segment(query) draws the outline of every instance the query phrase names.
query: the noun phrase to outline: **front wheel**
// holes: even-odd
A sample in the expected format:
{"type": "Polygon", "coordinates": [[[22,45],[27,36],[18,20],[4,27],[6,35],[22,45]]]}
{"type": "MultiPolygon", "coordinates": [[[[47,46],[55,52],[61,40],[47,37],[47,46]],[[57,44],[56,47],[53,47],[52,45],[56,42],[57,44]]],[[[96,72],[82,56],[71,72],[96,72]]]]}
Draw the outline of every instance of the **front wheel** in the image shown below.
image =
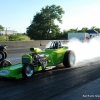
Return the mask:
{"type": "Polygon", "coordinates": [[[10,66],[13,64],[8,60],[4,60],[0,62],[0,68],[10,66]]]}
{"type": "Polygon", "coordinates": [[[4,60],[5,59],[5,55],[4,52],[0,51],[0,61],[4,60]]]}
{"type": "Polygon", "coordinates": [[[64,66],[68,68],[69,67],[73,67],[75,63],[76,57],[75,58],[75,53],[72,51],[70,50],[66,52],[64,56],[63,63],[64,66]]]}
{"type": "Polygon", "coordinates": [[[22,69],[22,73],[23,77],[27,78],[31,78],[34,74],[34,67],[33,66],[29,64],[25,64],[22,69]]]}
{"type": "Polygon", "coordinates": [[[8,52],[4,51],[5,59],[7,58],[7,53],[8,52]]]}

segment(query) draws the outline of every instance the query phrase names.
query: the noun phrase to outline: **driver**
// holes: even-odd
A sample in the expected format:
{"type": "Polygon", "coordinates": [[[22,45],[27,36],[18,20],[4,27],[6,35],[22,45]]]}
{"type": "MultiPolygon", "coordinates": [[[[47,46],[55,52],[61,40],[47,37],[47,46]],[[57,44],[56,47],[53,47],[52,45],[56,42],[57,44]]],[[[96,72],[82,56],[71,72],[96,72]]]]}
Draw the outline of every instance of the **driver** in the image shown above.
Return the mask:
{"type": "Polygon", "coordinates": [[[59,48],[59,44],[58,41],[55,41],[53,44],[53,49],[58,49],[59,48]]]}
{"type": "Polygon", "coordinates": [[[58,49],[58,42],[56,40],[55,45],[55,49],[58,49]]]}

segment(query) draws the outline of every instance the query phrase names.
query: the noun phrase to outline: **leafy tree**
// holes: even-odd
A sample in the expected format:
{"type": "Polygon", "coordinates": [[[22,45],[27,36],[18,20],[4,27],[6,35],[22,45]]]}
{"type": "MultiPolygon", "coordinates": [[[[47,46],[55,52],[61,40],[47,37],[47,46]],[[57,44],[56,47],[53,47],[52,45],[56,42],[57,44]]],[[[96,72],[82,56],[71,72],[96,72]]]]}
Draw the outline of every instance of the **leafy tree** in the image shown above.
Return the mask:
{"type": "Polygon", "coordinates": [[[100,28],[95,27],[97,26],[93,26],[89,29],[94,30],[96,30],[99,34],[100,32],[100,28]]]}
{"type": "Polygon", "coordinates": [[[65,39],[65,41],[68,37],[68,31],[67,30],[63,30],[63,31],[60,35],[61,40],[62,39],[65,39]]]}
{"type": "Polygon", "coordinates": [[[89,29],[86,27],[84,27],[80,30],[83,32],[84,32],[89,29]]]}
{"type": "Polygon", "coordinates": [[[61,17],[62,19],[62,14],[64,14],[64,13],[63,9],[59,6],[53,5],[49,6],[45,6],[47,7],[41,9],[40,12],[39,12],[35,15],[31,24],[27,29],[27,35],[32,39],[49,39],[53,38],[52,39],[57,37],[60,32],[60,29],[58,25],[55,25],[55,20],[56,20],[61,23],[62,22],[61,17]]]}
{"type": "Polygon", "coordinates": [[[93,26],[89,29],[94,30],[95,30],[96,26],[93,26]]]}
{"type": "Polygon", "coordinates": [[[4,29],[4,28],[1,24],[0,26],[0,31],[3,31],[4,29]]]}
{"type": "Polygon", "coordinates": [[[100,28],[95,28],[95,29],[99,34],[100,32],[100,28]]]}
{"type": "Polygon", "coordinates": [[[72,32],[73,33],[78,31],[78,28],[74,29],[69,29],[68,32],[72,32]]]}

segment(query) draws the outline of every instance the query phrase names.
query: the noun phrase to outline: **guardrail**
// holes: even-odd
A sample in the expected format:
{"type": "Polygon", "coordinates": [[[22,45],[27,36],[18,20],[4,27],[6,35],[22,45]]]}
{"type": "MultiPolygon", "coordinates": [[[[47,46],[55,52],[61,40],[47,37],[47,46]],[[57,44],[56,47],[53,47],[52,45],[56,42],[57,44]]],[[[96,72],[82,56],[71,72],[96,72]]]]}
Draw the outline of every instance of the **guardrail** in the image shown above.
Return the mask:
{"type": "MultiPolygon", "coordinates": [[[[0,42],[0,45],[7,45],[9,49],[10,48],[18,48],[31,47],[40,47],[40,43],[42,46],[46,46],[46,45],[49,41],[53,41],[51,40],[33,40],[35,41],[31,40],[33,41],[12,41],[0,42]]],[[[68,40],[59,40],[63,43],[69,42],[68,41],[68,40]]]]}

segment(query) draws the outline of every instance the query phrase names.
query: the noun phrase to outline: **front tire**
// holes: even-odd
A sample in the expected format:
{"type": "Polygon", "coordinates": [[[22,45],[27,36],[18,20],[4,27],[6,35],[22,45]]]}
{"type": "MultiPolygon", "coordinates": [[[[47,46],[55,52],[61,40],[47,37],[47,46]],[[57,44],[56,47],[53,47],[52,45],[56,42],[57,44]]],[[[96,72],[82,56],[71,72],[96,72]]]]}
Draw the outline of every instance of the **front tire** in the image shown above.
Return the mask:
{"type": "Polygon", "coordinates": [[[7,53],[8,52],[4,51],[5,59],[7,58],[7,53]]]}
{"type": "Polygon", "coordinates": [[[23,77],[27,78],[31,78],[34,74],[34,67],[33,66],[29,64],[25,64],[22,69],[22,73],[23,77]]]}
{"type": "Polygon", "coordinates": [[[2,62],[1,60],[0,67],[4,67],[11,66],[13,64],[8,60],[3,60],[2,62]]]}
{"type": "Polygon", "coordinates": [[[5,55],[4,52],[0,51],[0,61],[4,60],[5,59],[5,55]]]}
{"type": "Polygon", "coordinates": [[[76,58],[75,57],[75,53],[72,51],[70,50],[66,52],[64,56],[63,63],[64,66],[68,68],[69,67],[73,67],[75,63],[76,58]]]}

